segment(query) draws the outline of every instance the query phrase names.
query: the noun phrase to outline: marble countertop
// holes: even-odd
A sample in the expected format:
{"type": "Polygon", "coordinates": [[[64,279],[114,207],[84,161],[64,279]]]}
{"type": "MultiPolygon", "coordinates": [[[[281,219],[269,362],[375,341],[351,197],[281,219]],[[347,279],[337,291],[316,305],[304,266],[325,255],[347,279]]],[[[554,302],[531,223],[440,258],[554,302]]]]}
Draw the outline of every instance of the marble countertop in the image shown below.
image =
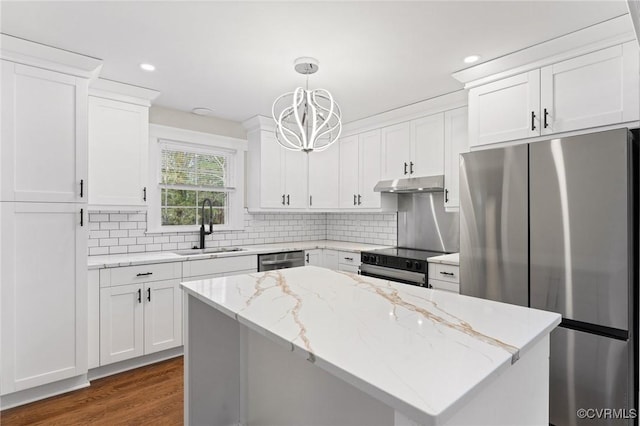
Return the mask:
{"type": "Polygon", "coordinates": [[[459,266],[459,253],[451,253],[453,254],[442,255],[428,258],[427,261],[430,263],[435,263],[446,264],[450,265],[459,266]]]}
{"type": "Polygon", "coordinates": [[[189,282],[180,284],[186,292],[268,338],[285,345],[326,371],[344,380],[396,409],[428,424],[437,424],[445,421],[495,377],[507,369],[524,353],[560,323],[560,315],[553,313],[392,282],[384,280],[311,266],[189,282]]]}
{"type": "Polygon", "coordinates": [[[241,246],[242,251],[185,255],[181,255],[171,252],[154,252],[110,255],[94,256],[88,256],[88,269],[98,269],[102,268],[138,265],[156,263],[173,262],[239,256],[273,253],[281,251],[306,250],[317,249],[325,249],[354,252],[384,248],[389,246],[376,245],[361,243],[326,240],[316,240],[312,241],[288,242],[268,244],[241,246]]]}

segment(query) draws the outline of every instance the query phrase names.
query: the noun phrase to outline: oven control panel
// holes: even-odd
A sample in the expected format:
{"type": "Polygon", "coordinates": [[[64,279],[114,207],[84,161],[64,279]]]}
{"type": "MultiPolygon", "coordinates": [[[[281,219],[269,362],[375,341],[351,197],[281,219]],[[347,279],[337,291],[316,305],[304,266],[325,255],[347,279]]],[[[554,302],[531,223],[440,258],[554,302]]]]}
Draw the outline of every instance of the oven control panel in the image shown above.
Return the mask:
{"type": "Polygon", "coordinates": [[[412,271],[423,273],[427,273],[427,262],[423,260],[408,259],[400,257],[375,254],[364,252],[361,255],[361,263],[403,270],[412,271]]]}

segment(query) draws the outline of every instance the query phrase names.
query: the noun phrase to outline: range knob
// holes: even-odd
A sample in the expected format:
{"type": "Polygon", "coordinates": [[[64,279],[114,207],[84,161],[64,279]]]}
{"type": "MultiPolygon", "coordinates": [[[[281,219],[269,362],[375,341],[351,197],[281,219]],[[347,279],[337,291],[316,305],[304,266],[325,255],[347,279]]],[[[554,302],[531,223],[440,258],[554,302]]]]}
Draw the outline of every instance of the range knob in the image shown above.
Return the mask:
{"type": "Polygon", "coordinates": [[[368,262],[369,260],[369,255],[364,254],[362,255],[362,259],[364,262],[368,262]]]}
{"type": "Polygon", "coordinates": [[[407,269],[411,269],[413,265],[413,262],[409,260],[407,260],[405,261],[406,267],[407,269]]]}
{"type": "Polygon", "coordinates": [[[422,263],[416,261],[415,264],[415,269],[418,270],[422,270],[422,263]]]}

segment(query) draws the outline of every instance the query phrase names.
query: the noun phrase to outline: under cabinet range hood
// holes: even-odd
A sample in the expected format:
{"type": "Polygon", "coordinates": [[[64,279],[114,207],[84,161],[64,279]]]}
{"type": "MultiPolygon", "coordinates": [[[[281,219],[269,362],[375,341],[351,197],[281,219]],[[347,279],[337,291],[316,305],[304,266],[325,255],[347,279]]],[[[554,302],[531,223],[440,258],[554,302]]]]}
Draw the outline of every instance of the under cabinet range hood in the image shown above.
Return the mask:
{"type": "Polygon", "coordinates": [[[376,184],[373,190],[377,192],[400,193],[436,192],[444,192],[444,175],[436,175],[434,176],[415,177],[381,181],[376,184]]]}

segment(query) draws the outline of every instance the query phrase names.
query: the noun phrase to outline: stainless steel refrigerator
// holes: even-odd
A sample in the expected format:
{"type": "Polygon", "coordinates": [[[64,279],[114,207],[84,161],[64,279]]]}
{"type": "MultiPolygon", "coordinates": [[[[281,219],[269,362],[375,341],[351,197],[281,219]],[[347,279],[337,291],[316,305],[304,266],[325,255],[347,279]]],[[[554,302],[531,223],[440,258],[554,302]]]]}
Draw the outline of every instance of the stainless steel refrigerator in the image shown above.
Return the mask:
{"type": "Polygon", "coordinates": [[[550,377],[550,422],[557,426],[587,424],[625,425],[634,424],[633,413],[638,407],[637,292],[638,273],[637,143],[626,128],[609,131],[468,153],[461,156],[460,181],[460,287],[463,294],[557,312],[563,315],[562,325],[551,334],[550,377]],[[580,409],[613,409],[595,419],[580,419],[576,413],[580,409]]]}

